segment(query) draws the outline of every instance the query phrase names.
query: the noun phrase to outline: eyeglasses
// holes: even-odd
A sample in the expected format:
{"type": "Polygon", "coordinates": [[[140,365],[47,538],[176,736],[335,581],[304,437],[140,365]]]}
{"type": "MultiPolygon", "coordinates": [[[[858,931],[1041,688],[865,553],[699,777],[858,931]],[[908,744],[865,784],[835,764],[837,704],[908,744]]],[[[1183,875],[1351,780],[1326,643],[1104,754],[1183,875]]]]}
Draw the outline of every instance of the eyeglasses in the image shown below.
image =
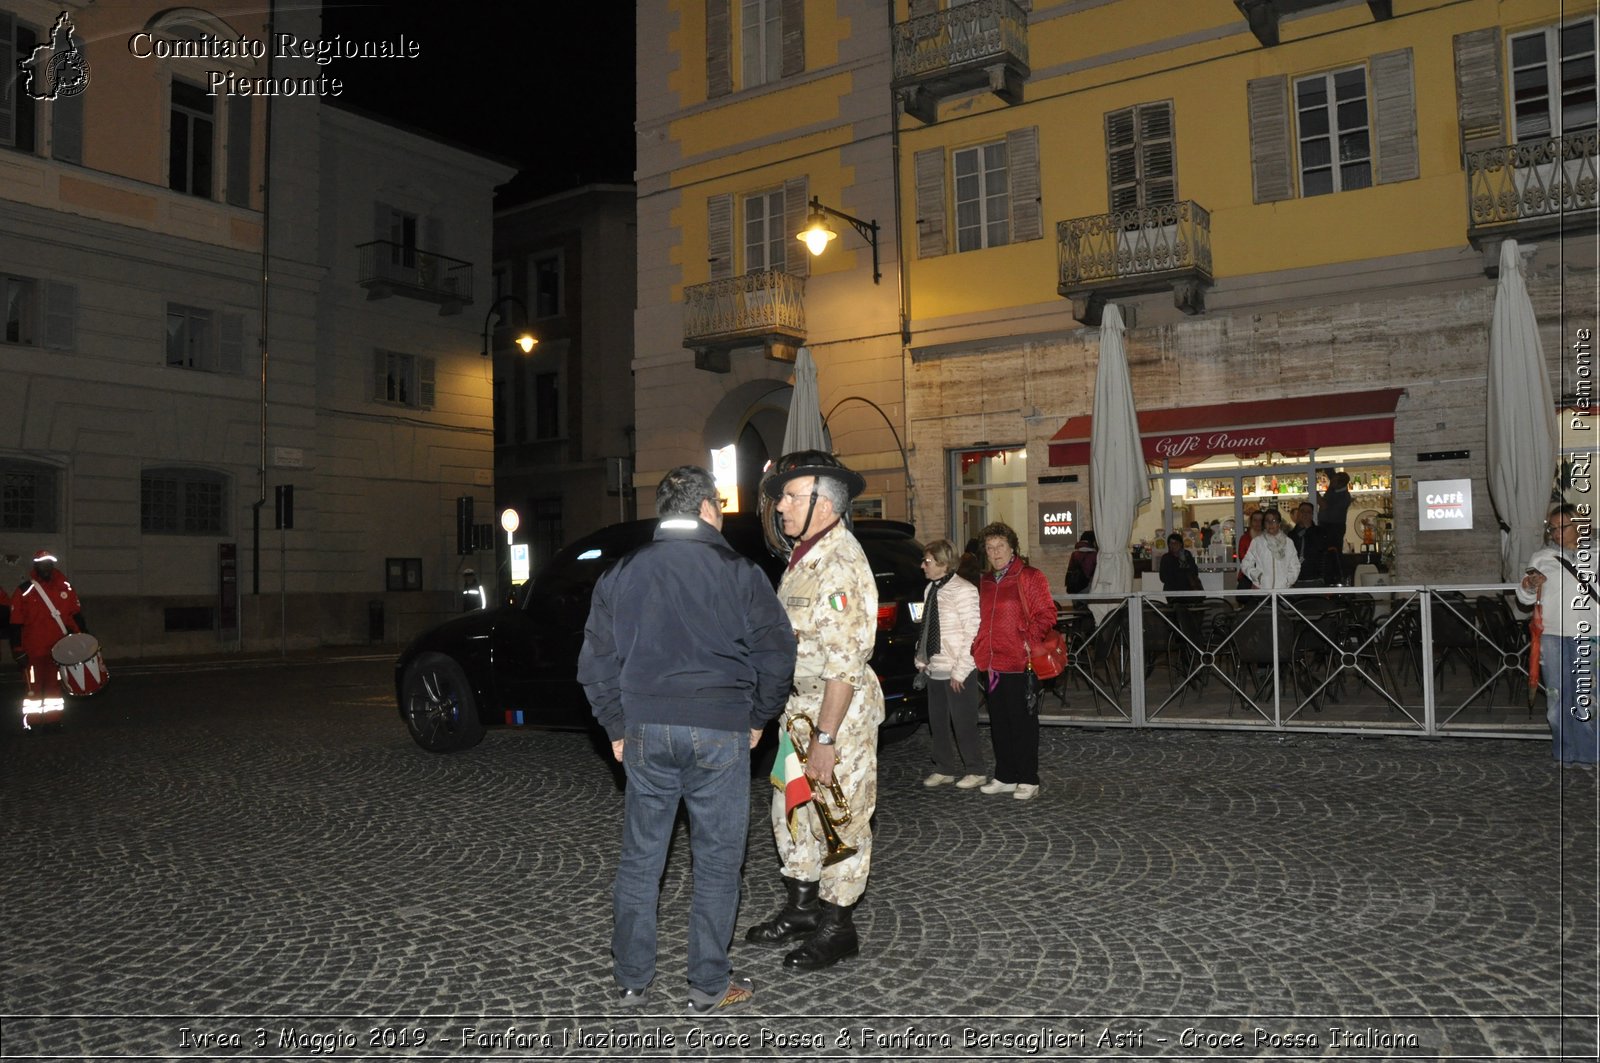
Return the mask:
{"type": "Polygon", "coordinates": [[[818,497],[815,491],[800,494],[795,494],[785,491],[779,501],[787,501],[793,504],[798,504],[818,497]]]}

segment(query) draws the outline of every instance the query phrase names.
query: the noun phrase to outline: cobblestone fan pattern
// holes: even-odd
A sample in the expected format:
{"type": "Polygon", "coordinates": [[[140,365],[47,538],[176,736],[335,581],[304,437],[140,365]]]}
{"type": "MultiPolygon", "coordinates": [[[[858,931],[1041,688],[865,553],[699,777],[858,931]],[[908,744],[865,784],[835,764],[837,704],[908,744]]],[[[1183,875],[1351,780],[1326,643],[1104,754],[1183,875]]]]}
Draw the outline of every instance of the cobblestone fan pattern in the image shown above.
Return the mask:
{"type": "Polygon", "coordinates": [[[641,1058],[1072,1059],[1095,1056],[1582,1058],[1595,1056],[1596,775],[1553,766],[1539,743],[1046,729],[1041,754],[1042,798],[1032,802],[920,785],[930,766],[925,729],[882,746],[874,878],[857,914],[864,954],[822,974],[785,971],[780,950],[745,945],[744,929],[777,909],[782,897],[765,816],[769,785],[757,779],[734,964],[757,985],[754,1003],[725,1018],[683,1018],[689,850],[681,830],[664,878],[661,971],[643,1015],[615,1008],[607,953],[622,798],[594,740],[570,732],[496,731],[471,752],[439,757],[415,747],[393,709],[388,665],[357,662],[124,677],[55,733],[0,734],[3,860],[0,864],[0,1054],[7,1058],[641,1058]]]}

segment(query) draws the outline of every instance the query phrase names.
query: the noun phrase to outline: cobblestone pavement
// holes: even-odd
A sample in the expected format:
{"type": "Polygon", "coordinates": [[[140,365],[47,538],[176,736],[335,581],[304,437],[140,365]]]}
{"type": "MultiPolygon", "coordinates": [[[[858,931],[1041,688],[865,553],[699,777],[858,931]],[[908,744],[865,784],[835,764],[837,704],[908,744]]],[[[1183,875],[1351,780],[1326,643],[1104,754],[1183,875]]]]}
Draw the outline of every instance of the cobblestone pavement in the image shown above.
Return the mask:
{"type": "Polygon", "coordinates": [[[771,789],[758,779],[735,962],[758,986],[746,1010],[701,1022],[682,1018],[689,866],[681,831],[664,879],[661,970],[646,1014],[622,1016],[610,1004],[609,899],[623,800],[588,736],[527,730],[492,732],[476,751],[440,757],[415,748],[393,710],[386,661],[321,662],[286,667],[124,674],[57,733],[0,733],[4,861],[0,868],[0,1055],[10,1058],[745,1058],[1413,1057],[1593,1058],[1596,1052],[1596,774],[1552,766],[1542,743],[1047,729],[1042,744],[1043,795],[1035,802],[920,786],[929,768],[926,730],[883,746],[873,882],[857,914],[865,952],[826,973],[787,973],[779,951],[744,945],[743,929],[774,911],[782,895],[764,811],[771,789]]]}

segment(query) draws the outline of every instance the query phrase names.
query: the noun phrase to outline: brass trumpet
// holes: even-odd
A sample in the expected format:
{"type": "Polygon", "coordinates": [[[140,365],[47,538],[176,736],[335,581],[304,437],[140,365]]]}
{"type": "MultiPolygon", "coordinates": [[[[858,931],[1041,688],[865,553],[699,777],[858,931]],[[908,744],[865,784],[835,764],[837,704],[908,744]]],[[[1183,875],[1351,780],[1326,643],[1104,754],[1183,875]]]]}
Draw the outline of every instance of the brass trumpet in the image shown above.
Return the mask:
{"type": "MultiPolygon", "coordinates": [[[[823,861],[826,867],[847,859],[858,852],[857,848],[846,844],[839,835],[837,827],[851,822],[852,815],[836,775],[827,785],[838,811],[831,812],[820,791],[814,787],[812,800],[821,825],[827,851],[823,861]]],[[[808,762],[809,739],[803,743],[797,724],[804,723],[809,736],[814,737],[814,726],[808,717],[797,715],[789,718],[786,724],[796,756],[803,767],[808,762]]]]}

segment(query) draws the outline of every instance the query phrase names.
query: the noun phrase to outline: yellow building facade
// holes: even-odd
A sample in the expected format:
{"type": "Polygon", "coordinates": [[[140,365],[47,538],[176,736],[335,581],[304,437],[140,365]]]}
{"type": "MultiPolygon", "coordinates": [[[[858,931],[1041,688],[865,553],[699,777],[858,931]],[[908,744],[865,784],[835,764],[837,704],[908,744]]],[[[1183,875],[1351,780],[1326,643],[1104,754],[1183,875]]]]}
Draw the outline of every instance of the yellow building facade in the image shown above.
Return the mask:
{"type": "MultiPolygon", "coordinates": [[[[818,357],[823,409],[857,392],[885,410],[905,445],[904,469],[864,404],[835,447],[921,535],[965,541],[990,519],[1008,520],[1059,591],[1074,533],[1091,526],[1086,445],[1104,307],[1118,305],[1150,469],[1152,501],[1134,528],[1138,541],[1191,524],[1235,532],[1255,507],[1293,509],[1329,467],[1350,472],[1356,485],[1345,549],[1382,555],[1406,582],[1498,580],[1498,530],[1487,488],[1487,348],[1501,241],[1519,241],[1553,391],[1570,411],[1585,406],[1583,345],[1595,326],[1595,5],[1546,1],[1060,0],[909,1],[895,4],[729,2],[640,5],[640,40],[667,39],[668,57],[640,60],[641,305],[637,330],[641,488],[676,460],[697,460],[784,369],[769,357],[803,341],[818,357]],[[720,360],[671,330],[704,283],[750,286],[751,225],[773,211],[750,203],[762,188],[785,188],[789,233],[799,228],[788,183],[879,224],[883,283],[872,285],[863,242],[847,230],[802,276],[805,326],[720,360]],[[1426,483],[1469,480],[1473,527],[1444,533],[1418,527],[1426,483]],[[792,12],[804,11],[804,63],[781,51],[792,12]],[[644,205],[658,200],[665,246],[649,247],[644,205]]],[[[1591,445],[1581,430],[1566,437],[1569,458],[1591,445]]]]}

